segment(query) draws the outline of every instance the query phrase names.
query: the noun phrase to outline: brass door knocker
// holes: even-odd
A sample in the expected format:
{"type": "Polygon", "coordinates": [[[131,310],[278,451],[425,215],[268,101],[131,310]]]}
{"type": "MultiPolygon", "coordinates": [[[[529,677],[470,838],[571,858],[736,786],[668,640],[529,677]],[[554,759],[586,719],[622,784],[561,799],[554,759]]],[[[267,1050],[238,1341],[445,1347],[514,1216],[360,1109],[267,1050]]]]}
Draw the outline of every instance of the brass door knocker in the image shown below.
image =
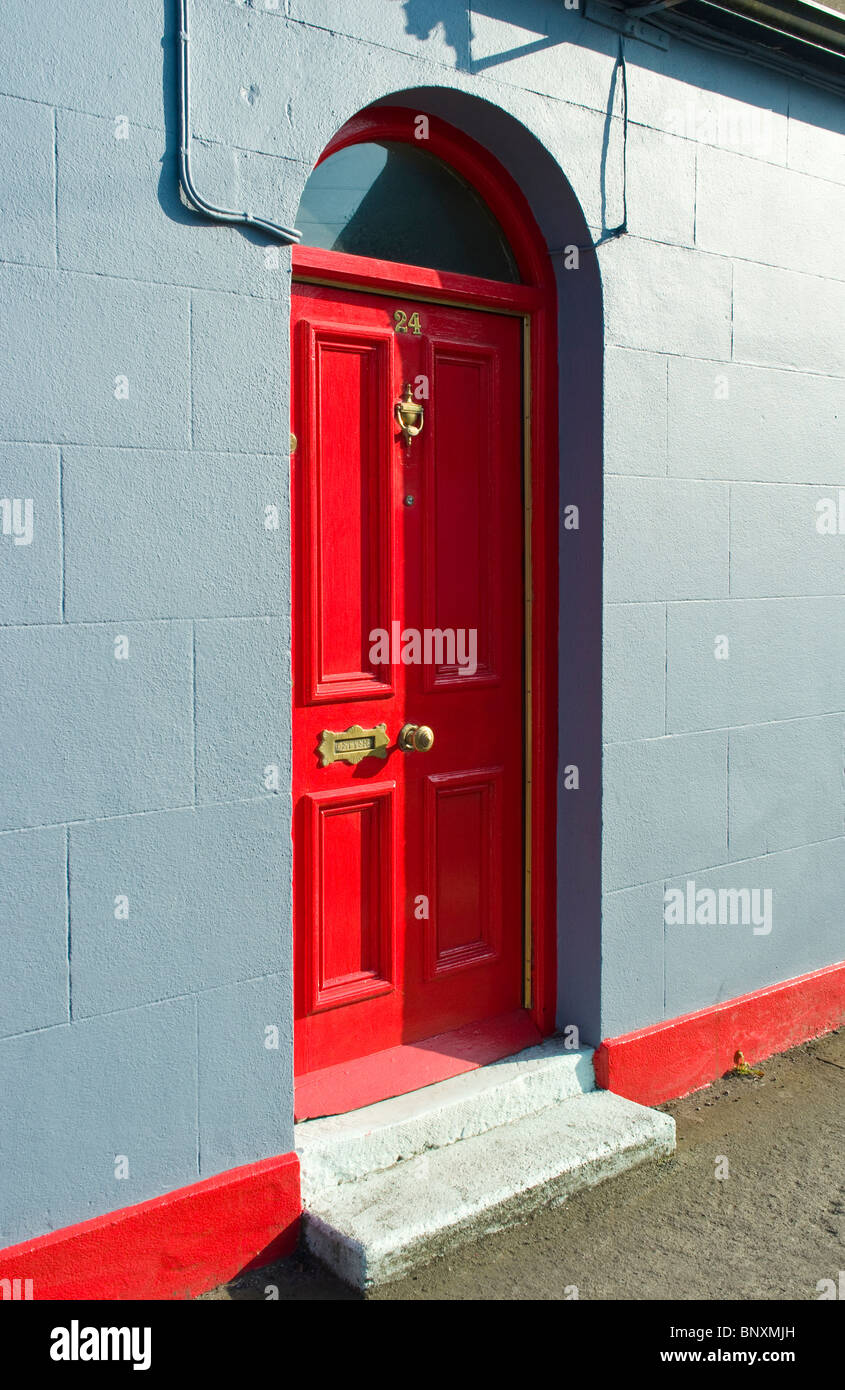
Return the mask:
{"type": "Polygon", "coordinates": [[[394,416],[409,447],[413,438],[421,433],[424,421],[424,407],[413,399],[411,383],[405,383],[401,400],[396,403],[394,409],[394,416]]]}

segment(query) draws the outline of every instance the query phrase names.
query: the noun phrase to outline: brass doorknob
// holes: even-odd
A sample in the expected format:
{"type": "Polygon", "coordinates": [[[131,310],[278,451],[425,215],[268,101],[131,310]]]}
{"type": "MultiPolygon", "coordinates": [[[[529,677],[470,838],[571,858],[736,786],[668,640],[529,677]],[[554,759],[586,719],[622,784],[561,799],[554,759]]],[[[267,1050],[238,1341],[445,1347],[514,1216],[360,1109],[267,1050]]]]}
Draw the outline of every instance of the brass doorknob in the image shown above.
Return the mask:
{"type": "Polygon", "coordinates": [[[407,723],[401,729],[398,736],[398,745],[401,750],[407,752],[427,752],[432,748],[434,741],[434,733],[430,726],[407,723]]]}

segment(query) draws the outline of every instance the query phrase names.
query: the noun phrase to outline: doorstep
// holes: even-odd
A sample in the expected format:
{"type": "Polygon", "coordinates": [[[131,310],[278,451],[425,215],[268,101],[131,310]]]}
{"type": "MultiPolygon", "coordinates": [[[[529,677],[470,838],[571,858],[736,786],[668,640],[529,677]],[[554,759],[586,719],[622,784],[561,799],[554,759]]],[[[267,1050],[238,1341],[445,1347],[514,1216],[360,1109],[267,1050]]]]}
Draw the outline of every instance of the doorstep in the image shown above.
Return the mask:
{"type": "Polygon", "coordinates": [[[670,1117],[596,1087],[591,1049],[567,1049],[559,1036],[487,1066],[342,1115],[303,1121],[295,1126],[295,1143],[301,1164],[303,1191],[303,1239],[305,1246],[354,1288],[365,1289],[393,1279],[477,1236],[500,1228],[644,1161],[665,1158],[675,1150],[675,1125],[670,1117]]]}

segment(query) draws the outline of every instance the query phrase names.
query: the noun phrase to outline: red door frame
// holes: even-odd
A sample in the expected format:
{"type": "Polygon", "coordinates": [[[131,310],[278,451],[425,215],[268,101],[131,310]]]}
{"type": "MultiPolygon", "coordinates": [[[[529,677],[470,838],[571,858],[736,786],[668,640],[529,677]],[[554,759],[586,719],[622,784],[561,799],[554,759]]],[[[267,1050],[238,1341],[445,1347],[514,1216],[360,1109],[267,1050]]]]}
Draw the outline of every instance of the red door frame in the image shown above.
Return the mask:
{"type": "MultiPolygon", "coordinates": [[[[527,203],[513,179],[484,148],[440,119],[429,115],[424,149],[452,166],[478,192],[499,221],[517,263],[523,283],[512,284],[297,245],[292,252],[293,279],[395,295],[414,291],[414,298],[521,316],[526,324],[525,367],[526,402],[524,439],[525,455],[526,626],[531,665],[525,681],[526,773],[526,837],[530,847],[525,867],[530,979],[526,979],[526,1005],[537,1028],[544,1034],[554,1031],[556,996],[556,812],[558,740],[558,439],[556,283],[545,243],[527,203]]],[[[319,162],[347,146],[368,141],[387,140],[418,144],[415,109],[385,106],[367,109],[350,120],[326,147],[319,162]]]]}

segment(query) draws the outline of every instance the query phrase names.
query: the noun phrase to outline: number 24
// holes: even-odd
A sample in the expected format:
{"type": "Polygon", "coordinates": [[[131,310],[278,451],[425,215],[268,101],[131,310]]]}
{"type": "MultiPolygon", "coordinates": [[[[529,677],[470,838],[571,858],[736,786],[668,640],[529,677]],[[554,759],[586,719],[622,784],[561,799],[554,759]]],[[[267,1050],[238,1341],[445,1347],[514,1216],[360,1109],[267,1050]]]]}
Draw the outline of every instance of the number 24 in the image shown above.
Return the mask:
{"type": "Polygon", "coordinates": [[[410,317],[401,309],[397,309],[394,313],[395,332],[407,332],[409,328],[411,332],[417,335],[421,335],[421,321],[419,313],[416,311],[412,313],[410,317]]]}

